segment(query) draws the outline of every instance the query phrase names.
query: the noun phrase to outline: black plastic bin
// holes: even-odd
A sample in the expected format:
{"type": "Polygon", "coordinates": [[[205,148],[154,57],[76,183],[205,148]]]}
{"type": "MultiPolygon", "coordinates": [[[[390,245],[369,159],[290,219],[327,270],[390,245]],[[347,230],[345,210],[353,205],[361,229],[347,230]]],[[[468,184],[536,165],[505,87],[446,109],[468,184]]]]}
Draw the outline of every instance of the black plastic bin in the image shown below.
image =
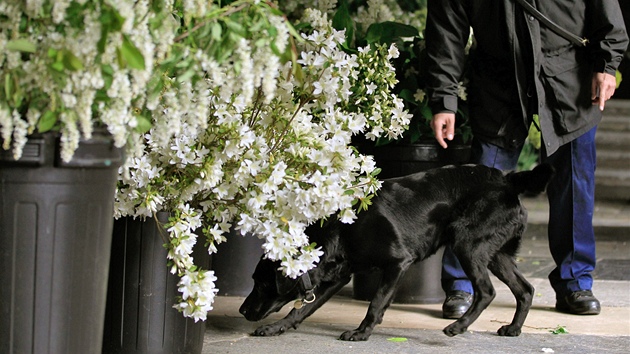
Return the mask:
{"type": "MultiPolygon", "coordinates": [[[[460,164],[467,163],[470,159],[470,145],[449,143],[449,149],[445,149],[433,142],[404,145],[388,145],[380,147],[366,146],[358,148],[363,153],[373,155],[378,167],[383,168],[379,178],[391,178],[427,170],[451,164],[460,164]]],[[[429,304],[442,302],[445,297],[444,292],[441,287],[441,274],[443,249],[439,249],[437,253],[424,260],[411,265],[401,280],[393,301],[397,303],[418,304],[429,304]]],[[[378,287],[382,275],[379,270],[371,272],[358,273],[353,276],[353,298],[368,301],[372,299],[378,287]]]]}
{"type": "Polygon", "coordinates": [[[227,242],[217,245],[217,253],[212,255],[212,267],[217,277],[216,285],[218,289],[218,296],[247,296],[253,288],[254,284],[252,276],[256,267],[264,252],[262,248],[264,240],[250,234],[241,235],[240,231],[232,229],[227,237],[227,242]]]}
{"type": "MultiPolygon", "coordinates": [[[[173,307],[179,294],[177,288],[179,277],[170,273],[167,264],[167,251],[163,246],[167,233],[151,217],[144,221],[125,217],[114,222],[111,262],[103,345],[103,353],[143,353],[152,354],[201,353],[206,322],[186,318],[173,307]]],[[[202,239],[199,238],[192,254],[196,264],[207,270],[210,257],[202,239]]],[[[157,215],[159,223],[168,222],[168,213],[162,212],[157,215]]]]}
{"type": "Polygon", "coordinates": [[[70,163],[60,162],[58,155],[58,139],[53,133],[30,138],[19,161],[13,159],[11,152],[1,151],[0,159],[0,353],[100,353],[101,347],[112,229],[113,203],[118,167],[123,161],[122,150],[114,148],[110,136],[95,133],[93,140],[82,142],[70,163]]]}

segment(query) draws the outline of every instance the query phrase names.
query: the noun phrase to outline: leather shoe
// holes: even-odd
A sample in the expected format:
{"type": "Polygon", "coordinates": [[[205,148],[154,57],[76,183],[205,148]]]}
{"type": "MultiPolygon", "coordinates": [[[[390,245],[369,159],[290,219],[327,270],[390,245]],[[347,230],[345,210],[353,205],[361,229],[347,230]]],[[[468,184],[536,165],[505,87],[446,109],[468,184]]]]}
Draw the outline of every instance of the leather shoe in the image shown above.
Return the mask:
{"type": "Polygon", "coordinates": [[[442,314],[443,318],[448,319],[457,319],[463,316],[464,313],[468,310],[472,303],[473,296],[470,293],[458,290],[447,292],[447,297],[443,304],[442,309],[442,314]]]}
{"type": "Polygon", "coordinates": [[[578,315],[596,315],[600,313],[601,309],[600,302],[594,296],[591,290],[581,290],[570,293],[566,296],[557,298],[556,306],[556,310],[560,312],[578,315]]]}

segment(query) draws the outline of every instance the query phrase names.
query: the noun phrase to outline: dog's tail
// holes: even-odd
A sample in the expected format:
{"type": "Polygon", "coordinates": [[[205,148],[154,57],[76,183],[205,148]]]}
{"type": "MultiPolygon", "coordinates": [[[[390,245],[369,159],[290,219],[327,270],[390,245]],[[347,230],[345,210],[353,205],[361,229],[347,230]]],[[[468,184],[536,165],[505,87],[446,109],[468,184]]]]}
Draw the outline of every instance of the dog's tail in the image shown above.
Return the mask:
{"type": "Polygon", "coordinates": [[[512,172],[506,175],[506,178],[513,188],[518,194],[527,193],[531,195],[536,195],[544,191],[551,178],[554,173],[553,167],[549,164],[544,163],[537,166],[531,171],[512,172]]]}

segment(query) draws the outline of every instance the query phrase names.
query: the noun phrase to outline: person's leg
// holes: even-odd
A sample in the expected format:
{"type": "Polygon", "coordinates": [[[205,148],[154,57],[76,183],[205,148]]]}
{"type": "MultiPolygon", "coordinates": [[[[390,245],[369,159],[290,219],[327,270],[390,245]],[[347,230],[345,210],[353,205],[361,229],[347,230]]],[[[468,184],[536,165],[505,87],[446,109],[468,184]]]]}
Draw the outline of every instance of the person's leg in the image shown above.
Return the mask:
{"type": "Polygon", "coordinates": [[[556,171],[547,189],[550,208],[548,231],[549,245],[556,267],[548,276],[558,300],[556,307],[559,311],[581,314],[599,314],[600,305],[590,292],[593,282],[591,273],[596,266],[595,239],[592,221],[593,221],[596,157],[595,141],[596,127],[574,141],[563,146],[556,152],[543,160],[552,164],[556,171]]]}
{"type": "MultiPolygon", "coordinates": [[[[472,299],[473,288],[455,255],[453,253],[450,247],[446,246],[442,261],[443,265],[442,272],[442,287],[447,295],[447,297],[443,305],[443,318],[458,318],[465,313],[469,306],[472,299]]],[[[492,144],[482,142],[474,138],[472,145],[471,158],[472,163],[479,164],[504,170],[515,170],[521,150],[506,150],[492,144]]]]}

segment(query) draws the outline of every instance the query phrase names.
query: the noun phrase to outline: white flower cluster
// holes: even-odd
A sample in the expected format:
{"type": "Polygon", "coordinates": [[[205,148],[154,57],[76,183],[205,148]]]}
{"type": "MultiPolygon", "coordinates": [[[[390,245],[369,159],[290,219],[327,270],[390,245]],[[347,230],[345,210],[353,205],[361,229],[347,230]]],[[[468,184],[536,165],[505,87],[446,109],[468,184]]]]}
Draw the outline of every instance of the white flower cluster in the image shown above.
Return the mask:
{"type": "Polygon", "coordinates": [[[379,0],[367,0],[366,8],[360,8],[357,14],[357,22],[363,23],[366,28],[371,24],[376,23],[387,21],[394,21],[394,16],[391,11],[392,8],[397,8],[399,9],[398,5],[395,1],[379,0]]]}
{"type": "Polygon", "coordinates": [[[5,85],[5,95],[0,97],[0,131],[5,151],[12,148],[15,159],[19,159],[27,136],[38,130],[45,130],[53,128],[52,122],[49,127],[38,126],[38,118],[43,116],[56,123],[61,132],[61,155],[64,162],[71,159],[81,138],[90,140],[94,125],[105,125],[114,138],[116,146],[120,147],[128,143],[137,125],[135,111],[141,108],[146,99],[146,87],[154,69],[155,41],[168,46],[164,39],[152,36],[151,24],[156,14],[149,10],[150,0],[114,0],[103,2],[60,0],[49,2],[31,0],[18,2],[12,1],[0,3],[0,17],[18,20],[0,21],[0,77],[5,85]],[[121,52],[132,46],[137,49],[145,62],[142,67],[131,65],[122,60],[121,52]],[[122,22],[119,26],[105,25],[104,14],[112,21],[119,17],[122,22]],[[16,23],[24,15],[29,15],[23,30],[16,23]],[[25,120],[20,114],[25,113],[34,118],[25,120]],[[13,118],[7,118],[8,110],[13,118]],[[9,43],[11,50],[4,49],[9,43]]]}
{"type": "Polygon", "coordinates": [[[184,316],[193,318],[196,322],[200,320],[205,321],[207,312],[213,309],[212,305],[215,293],[219,290],[214,287],[214,283],[217,279],[213,271],[193,271],[185,270],[178,285],[178,289],[182,294],[182,301],[175,305],[175,308],[182,312],[184,316]]]}
{"type": "Polygon", "coordinates": [[[160,211],[171,211],[168,225],[170,269],[180,276],[181,301],[176,307],[187,316],[204,320],[214,298],[214,274],[196,267],[192,255],[192,247],[201,235],[207,240],[209,252],[215,252],[217,243],[229,241],[228,233],[232,229],[264,239],[264,251],[267,258],[281,262],[281,268],[286,275],[294,278],[314,267],[322,254],[321,248],[309,243],[305,230],[309,224],[335,214],[344,222],[352,222],[356,217],[355,202],[364,200],[381,186],[374,176],[375,166],[372,157],[359,155],[350,144],[353,135],[363,133],[375,138],[384,135],[392,137],[400,135],[409,122],[410,115],[403,111],[401,101],[389,92],[395,81],[395,74],[389,60],[397,54],[395,47],[363,48],[359,54],[349,54],[341,50],[345,34],[334,30],[328,22],[308,33],[297,44],[298,60],[283,62],[275,49],[289,48],[289,29],[283,17],[268,13],[264,15],[277,31],[274,37],[264,30],[241,38],[228,58],[220,60],[201,52],[188,56],[196,63],[190,68],[203,74],[204,79],[192,84],[166,86],[155,106],[153,128],[144,138],[143,147],[121,170],[116,199],[116,215],[149,217],[160,211]]]}

